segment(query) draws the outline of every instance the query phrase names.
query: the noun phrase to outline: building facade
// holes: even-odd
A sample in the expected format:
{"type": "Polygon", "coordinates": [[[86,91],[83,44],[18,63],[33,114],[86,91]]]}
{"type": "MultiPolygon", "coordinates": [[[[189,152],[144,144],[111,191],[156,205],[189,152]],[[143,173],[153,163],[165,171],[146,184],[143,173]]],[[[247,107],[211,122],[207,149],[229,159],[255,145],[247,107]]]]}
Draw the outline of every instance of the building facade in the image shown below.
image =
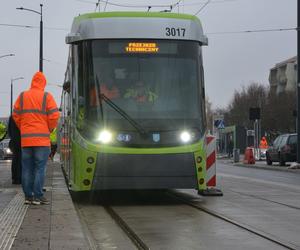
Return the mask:
{"type": "Polygon", "coordinates": [[[296,56],[289,59],[276,64],[270,71],[269,80],[270,86],[270,90],[272,94],[277,94],[277,95],[286,91],[296,91],[297,81],[297,58],[296,56]]]}

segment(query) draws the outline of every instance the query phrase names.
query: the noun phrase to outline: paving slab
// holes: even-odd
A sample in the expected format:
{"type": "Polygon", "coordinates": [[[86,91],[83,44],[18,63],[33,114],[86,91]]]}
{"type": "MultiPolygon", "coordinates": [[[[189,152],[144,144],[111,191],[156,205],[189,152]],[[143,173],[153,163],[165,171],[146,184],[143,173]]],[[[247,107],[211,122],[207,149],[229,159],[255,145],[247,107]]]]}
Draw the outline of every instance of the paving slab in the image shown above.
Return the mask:
{"type": "Polygon", "coordinates": [[[81,249],[89,249],[83,229],[65,182],[61,167],[59,162],[49,162],[47,166],[47,172],[45,182],[45,189],[46,187],[45,197],[50,201],[50,205],[24,205],[24,196],[20,185],[11,185],[10,161],[4,162],[0,162],[0,220],[1,224],[0,233],[0,249],[24,250],[40,249],[42,250],[49,249],[64,249],[68,250],[81,249]]]}

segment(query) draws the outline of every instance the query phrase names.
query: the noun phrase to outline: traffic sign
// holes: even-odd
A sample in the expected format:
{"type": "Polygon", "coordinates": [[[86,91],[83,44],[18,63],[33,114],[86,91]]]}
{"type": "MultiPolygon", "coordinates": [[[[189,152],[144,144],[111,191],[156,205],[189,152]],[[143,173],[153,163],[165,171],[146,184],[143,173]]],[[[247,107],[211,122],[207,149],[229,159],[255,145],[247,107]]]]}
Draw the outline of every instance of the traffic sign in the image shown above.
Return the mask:
{"type": "Polygon", "coordinates": [[[219,129],[224,129],[225,128],[224,121],[224,120],[219,119],[214,121],[214,126],[219,129]]]}

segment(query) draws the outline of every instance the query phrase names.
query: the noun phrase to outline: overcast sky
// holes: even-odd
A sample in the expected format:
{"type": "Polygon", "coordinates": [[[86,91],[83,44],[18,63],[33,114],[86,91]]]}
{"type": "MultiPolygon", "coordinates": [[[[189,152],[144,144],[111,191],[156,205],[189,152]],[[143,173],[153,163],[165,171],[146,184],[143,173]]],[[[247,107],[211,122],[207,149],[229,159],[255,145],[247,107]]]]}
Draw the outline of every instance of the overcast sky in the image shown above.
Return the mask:
{"type": "MultiPolygon", "coordinates": [[[[234,90],[240,90],[242,86],[248,86],[252,81],[268,85],[269,70],[274,64],[287,59],[296,55],[296,31],[268,32],[232,34],[212,34],[220,32],[289,28],[295,28],[297,24],[297,0],[212,0],[198,15],[209,40],[209,46],[203,48],[206,88],[206,93],[214,107],[226,107],[232,99],[234,90]]],[[[15,10],[18,6],[40,11],[40,2],[44,5],[43,10],[44,28],[44,72],[49,83],[46,89],[54,95],[59,106],[61,88],[49,84],[61,85],[63,81],[69,47],[65,43],[65,36],[69,31],[74,17],[80,14],[95,11],[95,4],[97,0],[16,0],[2,0],[0,11],[0,56],[14,52],[14,57],[0,58],[0,117],[8,116],[10,112],[10,83],[12,78],[24,77],[24,80],[14,81],[14,102],[19,93],[29,87],[33,75],[39,68],[39,27],[40,15],[31,12],[15,10]],[[26,28],[6,26],[6,24],[35,26],[35,28],[26,28]]],[[[173,11],[183,13],[194,14],[208,1],[204,0],[181,0],[179,11],[177,7],[173,11]]],[[[108,0],[112,3],[146,5],[165,4],[169,5],[175,3],[179,0],[108,0]]],[[[124,10],[129,11],[147,10],[147,9],[123,8],[107,5],[106,11],[124,10]]],[[[103,3],[100,10],[104,10],[103,3]]],[[[159,11],[163,8],[153,9],[159,11]]]]}

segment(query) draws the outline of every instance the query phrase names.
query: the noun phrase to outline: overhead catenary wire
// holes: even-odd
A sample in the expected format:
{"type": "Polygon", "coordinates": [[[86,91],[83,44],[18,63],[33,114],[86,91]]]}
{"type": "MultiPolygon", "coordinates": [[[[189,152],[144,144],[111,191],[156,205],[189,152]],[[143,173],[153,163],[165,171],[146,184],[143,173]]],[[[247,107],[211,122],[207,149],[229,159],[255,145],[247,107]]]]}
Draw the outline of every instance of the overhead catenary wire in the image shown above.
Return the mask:
{"type": "Polygon", "coordinates": [[[251,33],[258,33],[273,32],[290,31],[295,31],[298,29],[296,28],[275,28],[273,29],[262,29],[252,30],[234,31],[227,31],[213,32],[209,32],[205,34],[208,35],[217,35],[230,34],[234,34],[251,33]]]}
{"type": "Polygon", "coordinates": [[[211,1],[212,0],[208,0],[198,11],[194,14],[195,16],[201,12],[211,1]]]}
{"type": "MultiPolygon", "coordinates": [[[[257,33],[272,32],[289,31],[293,31],[298,29],[296,28],[274,28],[272,29],[256,29],[250,30],[232,31],[223,31],[211,32],[207,32],[206,35],[214,35],[233,34],[252,33],[257,33]]],[[[12,24],[1,24],[0,22],[0,26],[14,27],[19,28],[29,28],[38,29],[41,27],[37,26],[26,25],[12,24]]],[[[69,31],[69,29],[65,28],[46,27],[44,27],[45,29],[61,31],[69,31]]]]}
{"type": "Polygon", "coordinates": [[[96,4],[95,11],[96,12],[99,7],[99,13],[100,11],[100,6],[101,8],[100,4],[100,0],[98,0],[96,4]]]}
{"type": "Polygon", "coordinates": [[[106,2],[104,8],[104,13],[106,11],[106,7],[107,7],[108,0],[106,0],[106,2]]]}
{"type": "Polygon", "coordinates": [[[60,62],[52,60],[51,58],[51,60],[49,59],[43,58],[43,60],[48,62],[60,65],[65,65],[65,63],[60,62]]]}
{"type": "MultiPolygon", "coordinates": [[[[28,25],[16,24],[0,23],[0,26],[8,27],[25,28],[36,29],[40,29],[40,26],[28,25]]],[[[44,27],[44,29],[51,30],[55,30],[68,31],[70,30],[66,28],[50,27],[46,27],[48,26],[44,27]]]]}
{"type": "Polygon", "coordinates": [[[154,5],[139,5],[127,4],[123,4],[115,2],[113,2],[106,0],[99,0],[96,2],[85,0],[76,0],[74,1],[89,3],[91,4],[104,3],[107,5],[109,5],[117,7],[132,8],[150,8],[148,7],[155,8],[169,8],[171,7],[172,9],[178,5],[182,0],[177,1],[176,3],[168,4],[164,4],[158,5],[160,4],[154,5]]]}
{"type": "Polygon", "coordinates": [[[214,0],[216,1],[211,0],[207,2],[203,1],[185,4],[182,0],[180,0],[175,3],[168,4],[162,5],[141,5],[127,4],[123,4],[115,2],[112,2],[108,0],[97,0],[97,2],[86,0],[75,0],[75,1],[87,3],[91,4],[96,5],[95,12],[96,12],[98,8],[100,12],[100,3],[104,3],[106,5],[102,8],[105,13],[107,5],[116,6],[114,7],[134,8],[147,8],[147,12],[148,12],[153,8],[169,8],[162,11],[163,12],[172,12],[173,9],[177,6],[179,12],[179,7],[190,6],[195,6],[201,4],[205,4],[201,8],[197,13],[198,14],[208,3],[222,3],[238,1],[239,0],[214,0]],[[182,4],[179,3],[183,2],[182,3],[182,4]]]}
{"type": "Polygon", "coordinates": [[[36,28],[34,26],[26,25],[13,24],[1,23],[0,22],[0,26],[14,27],[29,28],[36,28]]]}
{"type": "MultiPolygon", "coordinates": [[[[226,3],[240,1],[238,0],[214,0],[216,1],[211,0],[210,3],[211,4],[217,4],[226,3]]],[[[178,5],[181,6],[196,6],[198,5],[207,3],[207,1],[199,1],[201,2],[185,3],[182,5],[178,5]]]]}

